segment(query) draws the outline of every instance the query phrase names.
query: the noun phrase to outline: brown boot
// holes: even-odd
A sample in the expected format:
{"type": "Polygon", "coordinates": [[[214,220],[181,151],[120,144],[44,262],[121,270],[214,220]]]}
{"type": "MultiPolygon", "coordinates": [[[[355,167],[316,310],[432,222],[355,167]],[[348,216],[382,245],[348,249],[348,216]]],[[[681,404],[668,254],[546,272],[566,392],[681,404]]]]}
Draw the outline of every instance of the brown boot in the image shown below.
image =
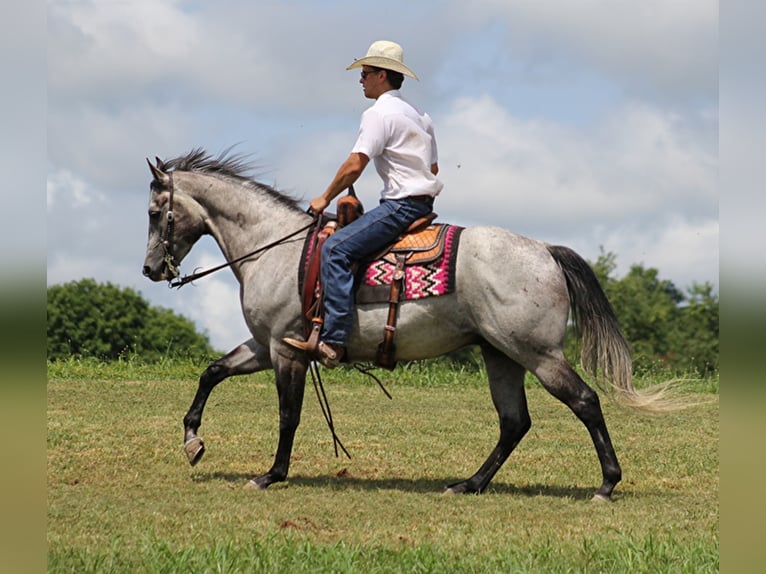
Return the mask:
{"type": "Polygon", "coordinates": [[[316,360],[324,366],[331,369],[337,367],[343,357],[345,350],[343,346],[320,341],[316,350],[312,352],[309,348],[308,342],[289,338],[283,338],[283,342],[299,350],[309,353],[312,359],[316,360]]]}

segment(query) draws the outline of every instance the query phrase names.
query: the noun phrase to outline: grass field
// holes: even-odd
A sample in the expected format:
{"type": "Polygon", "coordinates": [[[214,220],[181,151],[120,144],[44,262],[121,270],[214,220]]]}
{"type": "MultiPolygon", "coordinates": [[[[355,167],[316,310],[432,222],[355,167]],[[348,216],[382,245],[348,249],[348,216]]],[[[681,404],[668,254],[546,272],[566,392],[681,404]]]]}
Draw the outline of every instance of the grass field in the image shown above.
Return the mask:
{"type": "Polygon", "coordinates": [[[48,569],[52,572],[716,572],[719,568],[719,417],[717,381],[696,387],[708,404],[673,414],[647,416],[625,411],[603,398],[604,412],[624,473],[612,504],[589,502],[600,482],[599,464],[586,430],[565,407],[532,382],[527,389],[533,427],[482,496],[443,496],[443,486],[473,474],[497,441],[497,423],[486,386],[479,375],[434,368],[399,369],[383,377],[394,399],[390,402],[371,381],[352,371],[325,372],[325,384],[339,434],[353,459],[333,457],[332,441],[311,388],[307,389],[303,420],[296,439],[289,480],[262,493],[243,489],[249,478],[270,468],[277,443],[277,400],[271,376],[266,373],[224,381],[211,395],[200,432],[208,451],[199,466],[190,468],[182,451],[182,418],[191,401],[201,366],[187,364],[150,366],[72,362],[48,365],[48,569]]]}

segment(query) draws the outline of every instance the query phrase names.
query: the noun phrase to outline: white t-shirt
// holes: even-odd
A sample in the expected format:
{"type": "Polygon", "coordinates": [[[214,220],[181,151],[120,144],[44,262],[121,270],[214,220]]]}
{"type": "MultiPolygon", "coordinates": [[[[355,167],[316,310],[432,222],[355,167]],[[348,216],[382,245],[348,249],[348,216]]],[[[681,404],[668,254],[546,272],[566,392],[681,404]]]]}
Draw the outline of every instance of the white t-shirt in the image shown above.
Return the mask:
{"type": "Polygon", "coordinates": [[[384,199],[401,199],[408,196],[425,195],[437,196],[444,185],[430,172],[431,165],[438,162],[437,150],[432,121],[428,114],[421,112],[404,100],[398,90],[391,90],[378,97],[374,104],[363,113],[358,138],[351,153],[362,153],[374,160],[375,168],[385,184],[380,196],[384,199]]]}

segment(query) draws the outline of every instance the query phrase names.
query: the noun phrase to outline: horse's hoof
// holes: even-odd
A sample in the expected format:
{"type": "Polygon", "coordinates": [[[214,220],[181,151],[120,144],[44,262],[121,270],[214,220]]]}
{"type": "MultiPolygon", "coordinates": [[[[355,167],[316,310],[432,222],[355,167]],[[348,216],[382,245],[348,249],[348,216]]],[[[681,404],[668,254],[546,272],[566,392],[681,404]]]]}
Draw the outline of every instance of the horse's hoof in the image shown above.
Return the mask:
{"type": "Polygon", "coordinates": [[[467,482],[463,482],[450,485],[445,489],[443,493],[444,495],[461,494],[472,494],[477,492],[469,488],[467,482]]]}
{"type": "Polygon", "coordinates": [[[257,490],[262,491],[267,489],[272,483],[272,481],[270,481],[261,476],[252,479],[245,484],[244,489],[247,490],[257,490]]]}
{"type": "Polygon", "coordinates": [[[194,437],[184,442],[184,450],[191,466],[195,466],[201,459],[205,452],[205,448],[203,440],[199,437],[194,437]]]}
{"type": "Polygon", "coordinates": [[[613,502],[612,498],[609,496],[597,493],[593,496],[591,500],[593,502],[604,503],[609,503],[613,502]]]}
{"type": "Polygon", "coordinates": [[[256,490],[260,491],[261,490],[265,490],[265,487],[260,486],[255,480],[256,479],[252,479],[245,484],[243,488],[249,491],[256,490]]]}

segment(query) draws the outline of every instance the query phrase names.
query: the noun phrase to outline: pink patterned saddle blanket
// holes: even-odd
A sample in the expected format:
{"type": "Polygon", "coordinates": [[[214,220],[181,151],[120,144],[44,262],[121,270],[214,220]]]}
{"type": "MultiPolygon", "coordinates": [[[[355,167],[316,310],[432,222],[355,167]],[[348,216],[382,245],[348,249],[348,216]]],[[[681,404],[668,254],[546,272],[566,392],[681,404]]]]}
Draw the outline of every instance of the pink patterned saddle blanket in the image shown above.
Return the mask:
{"type": "MultiPolygon", "coordinates": [[[[455,261],[462,227],[446,224],[431,224],[401,238],[390,248],[371,261],[359,265],[356,282],[356,304],[367,304],[389,302],[393,280],[396,274],[397,256],[404,256],[404,284],[400,299],[411,300],[452,293],[455,289],[455,261]]],[[[304,313],[308,316],[316,303],[319,269],[316,237],[310,234],[304,245],[299,272],[299,289],[302,297],[304,313]]]]}
{"type": "Polygon", "coordinates": [[[391,295],[391,286],[397,274],[397,258],[403,258],[403,288],[399,298],[403,300],[412,300],[452,293],[455,289],[455,261],[462,227],[446,224],[432,224],[414,233],[407,234],[388,250],[370,262],[360,266],[357,278],[356,304],[367,304],[388,302],[391,295]]]}

